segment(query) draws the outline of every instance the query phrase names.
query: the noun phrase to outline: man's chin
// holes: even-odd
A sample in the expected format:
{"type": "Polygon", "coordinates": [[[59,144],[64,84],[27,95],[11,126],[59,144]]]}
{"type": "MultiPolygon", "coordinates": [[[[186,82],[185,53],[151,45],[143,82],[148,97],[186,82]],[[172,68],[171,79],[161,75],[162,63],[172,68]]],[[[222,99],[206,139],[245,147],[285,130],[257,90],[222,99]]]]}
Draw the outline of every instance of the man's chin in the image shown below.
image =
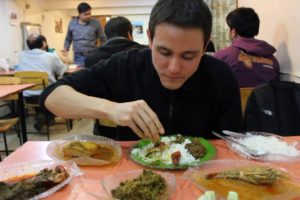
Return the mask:
{"type": "Polygon", "coordinates": [[[170,90],[176,90],[182,87],[183,83],[174,83],[170,82],[172,83],[168,82],[162,82],[163,87],[170,90]]]}

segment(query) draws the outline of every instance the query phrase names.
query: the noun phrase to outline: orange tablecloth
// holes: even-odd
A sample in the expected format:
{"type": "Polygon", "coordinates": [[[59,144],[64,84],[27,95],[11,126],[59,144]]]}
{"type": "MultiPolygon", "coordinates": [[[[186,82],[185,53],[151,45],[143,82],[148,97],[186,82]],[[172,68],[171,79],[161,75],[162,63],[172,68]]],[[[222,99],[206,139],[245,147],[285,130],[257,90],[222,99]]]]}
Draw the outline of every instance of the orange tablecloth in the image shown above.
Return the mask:
{"type": "MultiPolygon", "coordinates": [[[[135,142],[121,142],[123,153],[122,161],[114,165],[99,167],[79,167],[85,175],[77,177],[66,187],[45,199],[58,200],[58,199],[71,200],[81,199],[86,200],[94,200],[98,199],[93,194],[100,196],[100,199],[106,199],[102,196],[104,192],[101,186],[100,179],[108,175],[122,171],[125,171],[137,169],[142,169],[142,167],[134,163],[128,159],[127,152],[128,148],[135,142]]],[[[35,141],[27,142],[13,153],[2,161],[0,165],[41,160],[51,160],[51,158],[47,156],[46,149],[49,142],[35,141]]],[[[170,171],[176,175],[177,184],[175,193],[172,196],[171,200],[193,200],[202,194],[202,191],[189,181],[181,178],[184,171],[170,171]]],[[[228,149],[224,141],[218,140],[212,141],[217,150],[217,155],[215,159],[232,159],[241,160],[244,159],[228,149]]],[[[281,166],[287,169],[298,177],[300,177],[300,163],[282,163],[281,166]]],[[[300,143],[300,137],[291,137],[287,139],[299,140],[300,143]]],[[[296,199],[300,200],[300,197],[296,199]]]]}

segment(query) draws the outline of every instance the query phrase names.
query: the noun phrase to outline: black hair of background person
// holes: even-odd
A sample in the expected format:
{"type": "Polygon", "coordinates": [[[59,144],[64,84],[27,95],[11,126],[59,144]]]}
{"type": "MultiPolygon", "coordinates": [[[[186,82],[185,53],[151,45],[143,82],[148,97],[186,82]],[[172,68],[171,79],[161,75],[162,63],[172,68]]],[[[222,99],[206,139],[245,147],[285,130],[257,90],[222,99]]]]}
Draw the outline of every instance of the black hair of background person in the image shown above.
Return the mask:
{"type": "Polygon", "coordinates": [[[88,4],[84,2],[83,2],[79,4],[77,8],[79,14],[80,13],[85,12],[91,10],[91,6],[88,4]]]}
{"type": "Polygon", "coordinates": [[[259,32],[260,21],[259,17],[255,11],[251,8],[248,8],[242,7],[236,9],[228,14],[226,18],[226,21],[230,29],[234,28],[241,37],[252,38],[258,34],[259,32]]]}
{"type": "Polygon", "coordinates": [[[137,49],[148,48],[148,46],[139,44],[139,43],[132,41],[132,30],[133,30],[131,22],[126,18],[124,17],[119,16],[111,19],[106,23],[105,28],[105,33],[108,39],[105,44],[99,47],[92,53],[87,56],[85,60],[85,67],[89,68],[104,59],[108,59],[109,58],[114,54],[121,52],[128,51],[132,49],[137,49]]]}
{"type": "Polygon", "coordinates": [[[104,30],[108,40],[114,37],[123,37],[128,38],[128,32],[131,36],[133,30],[131,22],[126,18],[121,16],[120,16],[110,19],[106,24],[104,30]]]}
{"type": "Polygon", "coordinates": [[[45,42],[47,43],[46,38],[42,35],[37,35],[37,37],[33,36],[32,35],[32,40],[29,35],[29,37],[26,41],[29,49],[31,50],[36,48],[38,49],[42,49],[44,41],[45,42]]]}

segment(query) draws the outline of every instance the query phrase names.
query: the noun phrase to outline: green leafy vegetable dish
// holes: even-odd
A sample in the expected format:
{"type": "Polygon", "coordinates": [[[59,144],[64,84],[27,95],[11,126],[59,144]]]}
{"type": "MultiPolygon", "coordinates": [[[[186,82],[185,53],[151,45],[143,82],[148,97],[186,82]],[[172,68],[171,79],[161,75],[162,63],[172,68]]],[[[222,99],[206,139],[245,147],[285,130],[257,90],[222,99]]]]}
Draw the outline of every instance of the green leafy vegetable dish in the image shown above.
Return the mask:
{"type": "Polygon", "coordinates": [[[147,167],[158,169],[185,169],[189,167],[198,165],[204,161],[210,160],[214,158],[216,151],[215,147],[208,141],[200,137],[182,136],[178,134],[178,135],[165,136],[161,137],[160,141],[155,143],[148,139],[144,139],[140,140],[131,148],[129,153],[130,159],[137,163],[147,167]]]}

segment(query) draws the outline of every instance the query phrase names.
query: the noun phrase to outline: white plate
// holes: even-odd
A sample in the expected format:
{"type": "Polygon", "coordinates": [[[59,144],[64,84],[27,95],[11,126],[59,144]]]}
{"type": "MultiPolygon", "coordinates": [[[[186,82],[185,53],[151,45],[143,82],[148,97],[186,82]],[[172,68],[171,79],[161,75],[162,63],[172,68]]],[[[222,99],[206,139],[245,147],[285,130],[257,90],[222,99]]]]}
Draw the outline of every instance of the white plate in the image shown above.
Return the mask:
{"type": "Polygon", "coordinates": [[[121,159],[122,155],[122,151],[120,145],[117,141],[102,136],[90,135],[73,135],[75,136],[70,136],[59,140],[55,140],[50,143],[47,147],[46,151],[48,155],[52,158],[56,160],[64,160],[63,152],[62,148],[72,142],[79,141],[89,141],[93,142],[97,144],[103,144],[112,146],[114,151],[114,155],[111,161],[108,161],[96,159],[88,157],[81,157],[70,159],[70,161],[72,161],[79,165],[93,165],[95,166],[106,165],[117,162],[121,159]]]}
{"type": "Polygon", "coordinates": [[[11,178],[23,176],[29,174],[36,174],[41,171],[41,170],[46,168],[50,169],[54,169],[57,165],[62,165],[67,171],[69,175],[69,177],[65,180],[59,184],[44,192],[31,198],[30,200],[35,200],[43,198],[48,196],[52,194],[60,189],[70,182],[74,177],[82,174],[77,166],[74,162],[49,161],[40,161],[36,162],[28,162],[16,164],[6,165],[2,165],[0,168],[0,181],[4,181],[11,178]]]}

